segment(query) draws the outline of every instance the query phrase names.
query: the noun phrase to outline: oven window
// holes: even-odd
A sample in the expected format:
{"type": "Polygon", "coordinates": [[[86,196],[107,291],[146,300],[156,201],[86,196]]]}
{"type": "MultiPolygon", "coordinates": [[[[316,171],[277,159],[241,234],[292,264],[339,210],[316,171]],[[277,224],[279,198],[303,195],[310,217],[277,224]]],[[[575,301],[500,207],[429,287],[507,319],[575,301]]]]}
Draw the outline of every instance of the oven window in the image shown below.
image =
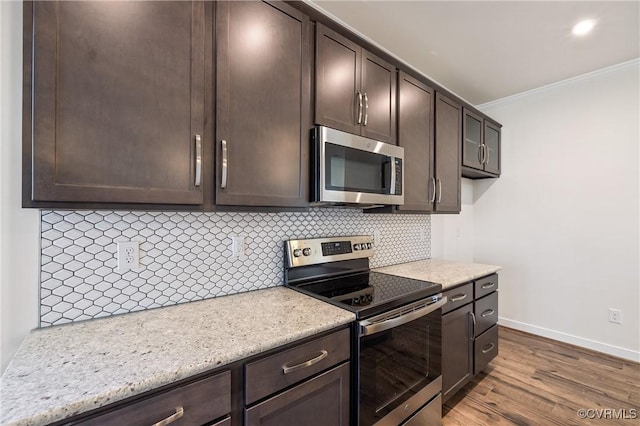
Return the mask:
{"type": "Polygon", "coordinates": [[[440,375],[441,331],[441,310],[434,313],[397,327],[370,336],[360,337],[360,425],[372,425],[430,383],[440,375]]]}
{"type": "Polygon", "coordinates": [[[378,193],[382,194],[389,193],[390,169],[390,158],[386,156],[330,143],[325,143],[326,167],[325,173],[327,177],[326,189],[333,190],[355,192],[378,193]]]}

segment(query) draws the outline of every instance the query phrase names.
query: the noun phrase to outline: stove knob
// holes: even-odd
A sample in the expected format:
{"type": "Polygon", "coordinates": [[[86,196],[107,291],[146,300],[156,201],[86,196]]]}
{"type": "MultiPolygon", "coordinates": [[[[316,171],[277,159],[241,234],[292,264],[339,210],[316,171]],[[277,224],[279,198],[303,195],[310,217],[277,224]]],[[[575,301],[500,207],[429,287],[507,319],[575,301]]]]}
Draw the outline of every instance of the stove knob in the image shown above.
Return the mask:
{"type": "Polygon", "coordinates": [[[303,251],[303,255],[305,256],[309,256],[311,253],[311,249],[309,248],[304,248],[303,251]]]}
{"type": "Polygon", "coordinates": [[[371,249],[372,247],[371,243],[367,243],[366,246],[367,244],[367,249],[371,249]]]}
{"type": "Polygon", "coordinates": [[[354,243],[353,248],[355,251],[360,250],[360,244],[355,244],[354,243]]]}
{"type": "Polygon", "coordinates": [[[294,257],[300,257],[302,254],[302,250],[300,249],[294,249],[293,252],[294,257]]]}

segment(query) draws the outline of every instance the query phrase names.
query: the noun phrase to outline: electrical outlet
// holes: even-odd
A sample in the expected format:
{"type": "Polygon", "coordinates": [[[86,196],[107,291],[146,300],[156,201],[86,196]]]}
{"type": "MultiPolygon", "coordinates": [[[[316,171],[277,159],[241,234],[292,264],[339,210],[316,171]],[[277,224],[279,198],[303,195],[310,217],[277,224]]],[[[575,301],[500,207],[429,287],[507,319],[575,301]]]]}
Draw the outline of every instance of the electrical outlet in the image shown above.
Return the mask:
{"type": "Polygon", "coordinates": [[[609,322],[618,324],[622,324],[623,320],[622,313],[622,311],[618,309],[609,308],[609,322]]]}
{"type": "Polygon", "coordinates": [[[122,273],[126,272],[130,270],[137,271],[139,270],[139,242],[135,241],[125,241],[121,242],[117,242],[117,257],[118,263],[117,272],[122,273]]]}
{"type": "Polygon", "coordinates": [[[236,257],[240,258],[244,257],[245,253],[245,241],[244,236],[231,236],[232,243],[231,246],[232,257],[236,257]]]}

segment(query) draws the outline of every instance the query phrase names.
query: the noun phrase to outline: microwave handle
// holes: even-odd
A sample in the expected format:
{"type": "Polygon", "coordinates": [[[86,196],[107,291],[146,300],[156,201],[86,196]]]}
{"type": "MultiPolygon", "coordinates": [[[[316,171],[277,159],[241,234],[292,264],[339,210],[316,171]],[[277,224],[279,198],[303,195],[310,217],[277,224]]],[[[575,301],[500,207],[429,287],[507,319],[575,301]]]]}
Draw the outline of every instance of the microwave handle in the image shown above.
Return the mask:
{"type": "Polygon", "coordinates": [[[395,194],[396,182],[396,164],[395,159],[391,157],[390,160],[390,185],[389,192],[390,196],[395,194]]]}

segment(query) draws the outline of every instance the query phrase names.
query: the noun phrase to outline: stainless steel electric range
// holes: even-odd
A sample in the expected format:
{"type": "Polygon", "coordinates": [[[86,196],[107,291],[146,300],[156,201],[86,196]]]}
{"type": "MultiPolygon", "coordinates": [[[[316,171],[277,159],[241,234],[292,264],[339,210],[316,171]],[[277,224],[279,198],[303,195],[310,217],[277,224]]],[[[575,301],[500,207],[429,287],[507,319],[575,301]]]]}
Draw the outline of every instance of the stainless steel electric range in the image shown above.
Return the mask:
{"type": "Polygon", "coordinates": [[[371,236],[350,236],[285,241],[285,284],[296,290],[354,312],[357,320],[352,331],[352,390],[352,426],[441,425],[441,308],[446,302],[441,285],[370,271],[369,260],[375,249],[371,236]]]}

